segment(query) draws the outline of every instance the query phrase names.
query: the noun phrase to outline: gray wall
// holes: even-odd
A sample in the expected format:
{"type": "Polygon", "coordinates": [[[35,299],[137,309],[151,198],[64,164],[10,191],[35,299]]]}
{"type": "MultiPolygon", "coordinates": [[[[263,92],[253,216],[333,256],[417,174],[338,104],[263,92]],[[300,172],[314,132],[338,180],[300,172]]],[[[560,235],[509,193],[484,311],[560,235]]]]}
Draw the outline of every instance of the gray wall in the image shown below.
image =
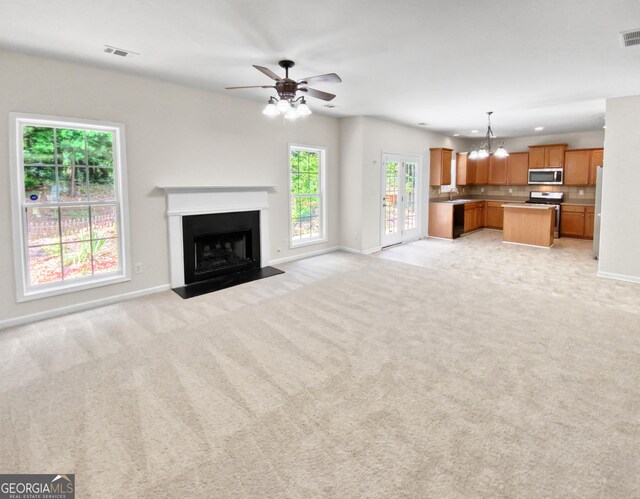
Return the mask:
{"type": "Polygon", "coordinates": [[[606,142],[603,174],[601,238],[599,268],[600,275],[640,282],[640,225],[637,214],[637,189],[640,184],[640,157],[638,153],[640,141],[640,96],[607,99],[606,118],[607,125],[605,137],[606,142]]]}

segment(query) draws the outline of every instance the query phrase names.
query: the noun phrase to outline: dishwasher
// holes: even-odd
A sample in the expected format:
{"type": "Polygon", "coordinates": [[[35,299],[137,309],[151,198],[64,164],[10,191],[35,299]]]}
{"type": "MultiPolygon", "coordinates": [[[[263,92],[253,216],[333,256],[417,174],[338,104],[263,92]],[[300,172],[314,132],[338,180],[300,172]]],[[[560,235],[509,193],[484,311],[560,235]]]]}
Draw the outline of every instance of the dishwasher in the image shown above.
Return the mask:
{"type": "Polygon", "coordinates": [[[458,204],[453,206],[453,233],[452,235],[453,239],[458,238],[463,234],[464,230],[464,222],[465,208],[464,204],[458,204]]]}

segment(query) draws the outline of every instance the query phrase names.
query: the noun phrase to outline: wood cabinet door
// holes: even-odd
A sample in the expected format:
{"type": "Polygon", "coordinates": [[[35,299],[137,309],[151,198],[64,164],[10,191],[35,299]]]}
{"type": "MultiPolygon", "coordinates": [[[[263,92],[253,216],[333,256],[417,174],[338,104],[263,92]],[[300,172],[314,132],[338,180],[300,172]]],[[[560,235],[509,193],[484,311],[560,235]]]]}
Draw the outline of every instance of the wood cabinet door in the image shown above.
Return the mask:
{"type": "Polygon", "coordinates": [[[584,237],[585,221],[585,214],[583,210],[582,212],[576,211],[567,211],[566,209],[562,209],[561,216],[560,235],[570,237],[584,237]]]}
{"type": "Polygon", "coordinates": [[[488,180],[489,158],[480,159],[476,160],[475,183],[478,185],[486,185],[488,180]]]}
{"type": "Polygon", "coordinates": [[[484,224],[483,223],[483,215],[484,215],[483,211],[483,206],[478,206],[475,210],[475,228],[478,229],[482,228],[484,224]]]}
{"type": "Polygon", "coordinates": [[[528,156],[529,164],[529,168],[533,169],[536,168],[545,168],[545,149],[543,145],[539,147],[530,147],[528,156]]]}
{"type": "Polygon", "coordinates": [[[585,210],[584,227],[584,237],[586,238],[593,239],[594,235],[594,208],[588,208],[585,210]]]}
{"type": "Polygon", "coordinates": [[[476,184],[476,172],[477,160],[467,158],[467,162],[466,166],[467,170],[466,174],[467,178],[467,185],[472,185],[476,184]]]}
{"type": "Polygon", "coordinates": [[[564,179],[564,185],[581,186],[586,186],[589,182],[589,171],[591,155],[591,150],[572,150],[566,152],[565,156],[564,179]]]}
{"type": "Polygon", "coordinates": [[[528,185],[529,154],[525,152],[526,153],[511,153],[507,158],[507,177],[506,181],[508,185],[528,185]]]}
{"type": "Polygon", "coordinates": [[[488,206],[486,212],[486,217],[485,226],[488,227],[502,229],[503,227],[503,208],[499,207],[488,206]]]}
{"type": "Polygon", "coordinates": [[[488,183],[497,185],[506,184],[507,161],[508,157],[500,158],[492,155],[489,159],[489,174],[488,183]]]}
{"type": "Polygon", "coordinates": [[[545,146],[545,167],[552,168],[560,168],[564,166],[565,152],[565,145],[555,145],[551,146],[545,146]]]}
{"type": "Polygon", "coordinates": [[[467,153],[456,153],[456,185],[459,186],[468,185],[467,168],[467,162],[468,160],[467,153]]]}
{"type": "Polygon", "coordinates": [[[469,208],[465,205],[464,216],[464,233],[467,233],[472,231],[473,230],[474,222],[474,213],[473,215],[474,210],[469,208]]]}
{"type": "Polygon", "coordinates": [[[430,149],[430,186],[438,186],[442,185],[442,149],[430,149]]]}
{"type": "Polygon", "coordinates": [[[591,155],[589,169],[589,181],[588,185],[595,186],[596,184],[597,166],[603,166],[603,161],[604,149],[596,149],[591,151],[591,155]]]}
{"type": "Polygon", "coordinates": [[[442,149],[442,161],[441,165],[442,173],[442,178],[441,185],[447,185],[451,184],[451,174],[452,154],[452,150],[448,149],[442,149]]]}

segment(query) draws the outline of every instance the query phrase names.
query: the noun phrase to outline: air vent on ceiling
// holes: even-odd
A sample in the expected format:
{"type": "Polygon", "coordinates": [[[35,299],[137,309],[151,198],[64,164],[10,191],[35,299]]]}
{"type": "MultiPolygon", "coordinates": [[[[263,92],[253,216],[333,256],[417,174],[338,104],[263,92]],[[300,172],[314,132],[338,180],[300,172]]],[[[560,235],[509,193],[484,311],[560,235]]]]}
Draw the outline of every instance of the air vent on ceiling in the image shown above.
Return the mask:
{"type": "Polygon", "coordinates": [[[125,57],[129,55],[140,55],[140,54],[132,51],[114,47],[112,46],[105,45],[104,48],[104,52],[110,54],[117,55],[115,56],[125,57]]]}
{"type": "Polygon", "coordinates": [[[636,29],[638,30],[633,30],[620,33],[622,42],[624,47],[628,47],[638,45],[640,45],[640,29],[636,29]]]}

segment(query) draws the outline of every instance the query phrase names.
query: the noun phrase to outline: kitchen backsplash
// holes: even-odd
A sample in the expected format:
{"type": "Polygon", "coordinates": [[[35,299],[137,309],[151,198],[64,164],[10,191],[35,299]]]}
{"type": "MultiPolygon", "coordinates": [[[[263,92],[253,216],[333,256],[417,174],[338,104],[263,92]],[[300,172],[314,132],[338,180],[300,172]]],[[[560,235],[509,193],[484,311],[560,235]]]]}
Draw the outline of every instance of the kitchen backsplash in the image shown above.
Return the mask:
{"type": "MultiPolygon", "coordinates": [[[[534,185],[518,186],[504,186],[486,185],[484,186],[472,186],[468,187],[462,186],[457,187],[460,192],[456,197],[462,197],[465,195],[469,195],[487,197],[493,196],[500,197],[528,197],[531,191],[565,192],[565,201],[595,201],[595,187],[557,186],[534,185]]],[[[442,199],[450,197],[448,192],[439,192],[442,190],[437,187],[431,187],[429,192],[430,194],[430,199],[442,199]]]]}

